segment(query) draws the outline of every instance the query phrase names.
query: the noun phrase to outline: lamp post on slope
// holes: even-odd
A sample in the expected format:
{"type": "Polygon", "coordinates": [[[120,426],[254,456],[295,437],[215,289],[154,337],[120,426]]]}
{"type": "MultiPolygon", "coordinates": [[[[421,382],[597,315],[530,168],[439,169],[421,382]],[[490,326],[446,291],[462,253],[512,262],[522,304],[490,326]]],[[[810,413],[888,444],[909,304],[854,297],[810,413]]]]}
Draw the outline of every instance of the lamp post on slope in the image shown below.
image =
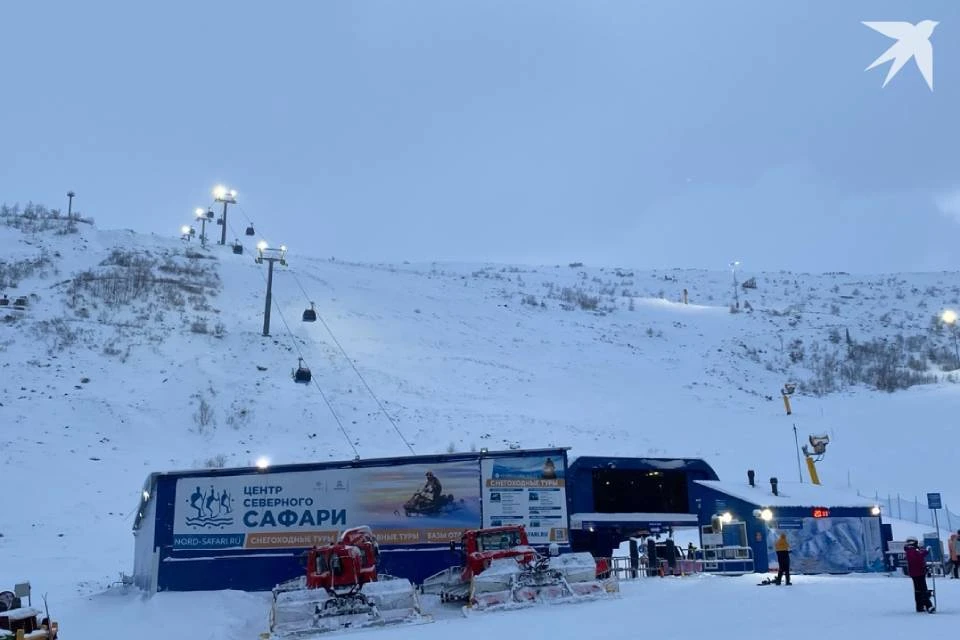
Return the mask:
{"type": "Polygon", "coordinates": [[[219,184],[213,191],[215,201],[223,203],[223,211],[222,216],[217,222],[222,226],[221,239],[220,244],[225,245],[226,232],[227,228],[227,204],[236,204],[236,190],[229,189],[219,184]]]}
{"type": "Polygon", "coordinates": [[[262,334],[264,337],[269,336],[271,303],[272,299],[272,283],[274,262],[280,262],[281,265],[286,265],[285,256],[286,248],[283,244],[279,249],[268,247],[267,241],[262,241],[257,245],[258,253],[256,260],[254,261],[261,265],[264,261],[268,261],[268,273],[265,303],[264,320],[262,334]]]}
{"type": "Polygon", "coordinates": [[[955,348],[955,368],[960,368],[960,347],[958,347],[957,325],[958,315],[953,309],[948,309],[942,312],[941,318],[943,322],[949,326],[952,334],[955,348]]]}
{"type": "Polygon", "coordinates": [[[200,236],[201,246],[205,248],[207,237],[205,231],[205,225],[207,221],[213,219],[214,215],[212,210],[207,210],[206,212],[201,208],[196,208],[195,213],[196,219],[201,222],[201,232],[200,236]]]}
{"type": "Polygon", "coordinates": [[[733,290],[735,297],[735,308],[738,309],[740,308],[739,302],[738,285],[736,275],[736,269],[740,266],[740,261],[731,261],[730,266],[733,276],[733,290]]]}

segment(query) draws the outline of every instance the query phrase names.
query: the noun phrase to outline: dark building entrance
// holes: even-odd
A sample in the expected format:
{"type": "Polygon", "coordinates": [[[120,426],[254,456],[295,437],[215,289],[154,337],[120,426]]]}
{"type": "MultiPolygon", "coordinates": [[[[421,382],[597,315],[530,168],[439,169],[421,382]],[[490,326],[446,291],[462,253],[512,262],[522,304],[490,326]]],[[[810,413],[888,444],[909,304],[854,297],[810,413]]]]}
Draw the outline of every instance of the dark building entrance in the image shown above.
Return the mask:
{"type": "Polygon", "coordinates": [[[689,513],[687,483],[687,473],[682,471],[673,471],[617,469],[595,469],[593,473],[593,487],[594,511],[599,513],[689,513]]]}
{"type": "Polygon", "coordinates": [[[672,528],[697,526],[697,505],[691,499],[694,480],[715,480],[717,476],[713,469],[702,459],[641,458],[584,456],[575,458],[568,465],[567,495],[572,547],[577,550],[586,550],[599,557],[607,557],[623,540],[644,535],[666,533],[672,528]]]}

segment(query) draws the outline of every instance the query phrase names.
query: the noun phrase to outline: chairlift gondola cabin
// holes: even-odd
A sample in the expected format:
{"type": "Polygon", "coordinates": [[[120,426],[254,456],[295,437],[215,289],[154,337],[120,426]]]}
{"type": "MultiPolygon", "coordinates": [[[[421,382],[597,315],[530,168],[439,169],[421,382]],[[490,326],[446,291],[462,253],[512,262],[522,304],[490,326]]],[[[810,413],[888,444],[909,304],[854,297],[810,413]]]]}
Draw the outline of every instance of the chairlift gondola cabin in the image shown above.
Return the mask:
{"type": "Polygon", "coordinates": [[[13,304],[13,308],[23,310],[28,304],[28,300],[26,296],[20,296],[14,300],[13,304]]]}
{"type": "Polygon", "coordinates": [[[314,306],[314,303],[310,302],[311,306],[303,312],[302,320],[306,322],[314,322],[317,318],[314,306]]]}
{"type": "Polygon", "coordinates": [[[254,236],[255,234],[254,228],[252,224],[251,224],[247,227],[245,232],[247,236],[254,236]]]}
{"type": "Polygon", "coordinates": [[[235,242],[232,246],[233,253],[238,255],[243,254],[243,245],[237,240],[235,240],[235,242]]]}
{"type": "Polygon", "coordinates": [[[9,306],[10,301],[8,297],[7,297],[5,293],[0,299],[0,306],[9,306]]]}
{"type": "Polygon", "coordinates": [[[312,380],[312,375],[309,368],[303,365],[303,359],[299,358],[299,363],[294,375],[294,381],[297,383],[308,383],[312,380]]]}

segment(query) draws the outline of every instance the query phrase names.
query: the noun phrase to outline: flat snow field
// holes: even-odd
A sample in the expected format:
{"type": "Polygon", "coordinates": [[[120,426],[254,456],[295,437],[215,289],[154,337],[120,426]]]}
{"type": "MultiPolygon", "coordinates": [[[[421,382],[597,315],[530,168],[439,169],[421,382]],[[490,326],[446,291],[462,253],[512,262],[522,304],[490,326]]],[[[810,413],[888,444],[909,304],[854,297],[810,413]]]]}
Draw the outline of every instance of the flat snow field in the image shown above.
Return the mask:
{"type": "MultiPolygon", "coordinates": [[[[349,635],[352,640],[368,638],[434,640],[457,638],[495,639],[521,636],[527,639],[632,638],[651,634],[666,638],[736,638],[755,637],[789,639],[870,637],[875,639],[916,637],[917,633],[943,637],[956,632],[960,617],[960,580],[937,579],[939,609],[934,615],[914,612],[911,582],[898,574],[861,576],[795,576],[793,586],[756,586],[762,576],[720,577],[647,578],[621,583],[621,596],[612,600],[463,615],[458,608],[426,597],[423,604],[434,616],[434,623],[359,630],[325,636],[349,635]]],[[[138,640],[164,640],[176,635],[197,640],[256,640],[266,629],[269,594],[231,591],[157,594],[148,599],[139,593],[107,592],[52,604],[64,640],[101,638],[105,632],[112,637],[134,637],[138,640]]]]}

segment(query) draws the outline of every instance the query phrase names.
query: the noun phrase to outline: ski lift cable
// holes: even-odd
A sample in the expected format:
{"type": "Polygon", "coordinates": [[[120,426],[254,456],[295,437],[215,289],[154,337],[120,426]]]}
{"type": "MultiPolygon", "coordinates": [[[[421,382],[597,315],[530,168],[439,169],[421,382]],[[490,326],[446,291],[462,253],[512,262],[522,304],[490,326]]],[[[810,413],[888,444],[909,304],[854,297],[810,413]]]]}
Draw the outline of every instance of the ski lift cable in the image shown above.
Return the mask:
{"type": "MultiPolygon", "coordinates": [[[[416,453],[413,447],[404,435],[394,420],[386,410],[351,358],[348,355],[345,350],[328,325],[321,314],[317,311],[317,317],[329,334],[334,343],[336,344],[345,359],[354,371],[378,406],[381,411],[391,424],[398,435],[410,451],[416,456],[416,453]]],[[[309,302],[310,297],[302,285],[295,272],[291,271],[291,275],[306,298],[309,302]]]]}
{"type": "MultiPolygon", "coordinates": [[[[311,381],[318,391],[334,418],[339,428],[356,456],[359,457],[359,451],[351,438],[338,414],[336,412],[329,399],[317,381],[316,377],[311,377],[311,381]]],[[[275,296],[274,295],[273,305],[280,317],[285,327],[293,347],[302,361],[306,362],[302,352],[290,327],[275,296]]],[[[266,275],[263,274],[263,269],[258,271],[266,284],[266,275]]],[[[234,231],[231,225],[227,224],[231,231],[234,231]]]]}
{"type": "Polygon", "coordinates": [[[247,213],[241,204],[239,202],[234,205],[238,207],[242,214],[246,219],[249,225],[251,226],[253,225],[252,221],[247,213]]]}
{"type": "MultiPolygon", "coordinates": [[[[341,431],[353,450],[355,456],[359,457],[359,451],[353,442],[331,403],[317,381],[316,377],[311,376],[311,381],[317,389],[336,421],[341,431]]],[[[299,346],[296,342],[295,337],[278,303],[274,299],[274,306],[282,321],[300,358],[304,361],[303,354],[299,346]]]]}
{"type": "MultiPolygon", "coordinates": [[[[362,383],[379,408],[381,412],[388,420],[406,447],[416,456],[415,450],[409,441],[404,435],[395,421],[389,414],[364,377],[358,369],[330,328],[321,315],[317,313],[318,318],[324,326],[326,330],[362,383]]],[[[310,297],[294,271],[290,269],[290,272],[306,300],[310,302],[310,297]]],[[[237,204],[243,214],[252,225],[249,217],[241,205],[237,204]]],[[[275,301],[275,304],[279,311],[279,307],[275,301]]],[[[288,324],[287,326],[288,331],[290,331],[288,324]]]]}

